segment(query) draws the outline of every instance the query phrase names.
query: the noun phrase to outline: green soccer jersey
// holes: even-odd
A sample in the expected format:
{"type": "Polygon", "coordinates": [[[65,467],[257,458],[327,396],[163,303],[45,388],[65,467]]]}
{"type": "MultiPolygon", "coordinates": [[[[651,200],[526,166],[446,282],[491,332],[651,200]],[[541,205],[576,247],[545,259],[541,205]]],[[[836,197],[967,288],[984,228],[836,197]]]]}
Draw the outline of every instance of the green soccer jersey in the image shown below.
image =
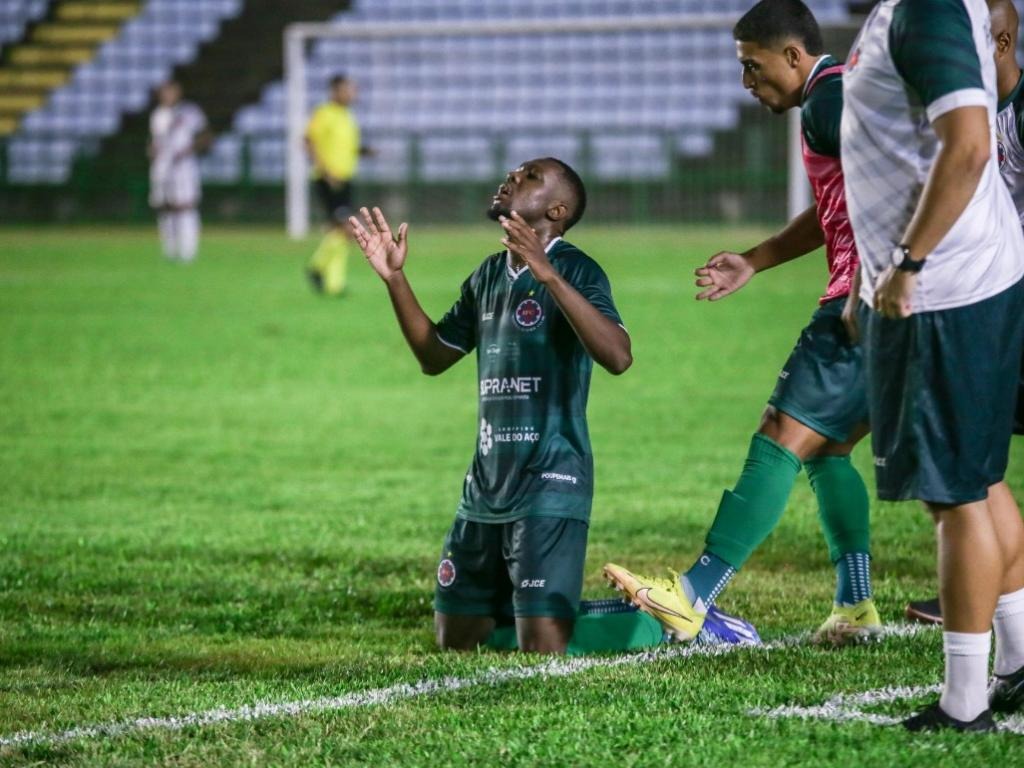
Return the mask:
{"type": "MultiPolygon", "coordinates": [[[[593,461],[586,418],[586,407],[593,362],[552,297],[525,267],[515,271],[506,252],[487,257],[462,285],[460,297],[437,326],[441,342],[467,353],[476,348],[479,386],[479,430],[476,452],[465,479],[457,516],[476,521],[505,522],[533,515],[589,520],[593,491],[593,461]]],[[[550,261],[563,278],[606,316],[621,325],[605,273],[596,262],[570,244],[558,238],[547,247],[550,261]]]]}

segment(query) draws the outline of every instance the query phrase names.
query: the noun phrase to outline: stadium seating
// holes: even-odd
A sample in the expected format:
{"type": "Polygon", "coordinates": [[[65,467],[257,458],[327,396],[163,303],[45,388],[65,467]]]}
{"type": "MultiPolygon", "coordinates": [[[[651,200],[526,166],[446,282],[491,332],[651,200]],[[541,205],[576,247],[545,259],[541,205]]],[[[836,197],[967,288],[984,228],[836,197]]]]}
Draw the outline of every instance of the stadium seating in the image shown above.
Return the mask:
{"type": "Polygon", "coordinates": [[[23,36],[28,25],[41,19],[45,15],[50,0],[17,0],[0,3],[0,53],[10,44],[20,40],[23,36]]]}
{"type": "Polygon", "coordinates": [[[9,135],[15,131],[21,119],[26,113],[39,108],[51,92],[67,82],[74,68],[92,58],[98,46],[116,36],[124,20],[137,13],[139,8],[139,0],[55,0],[51,3],[29,0],[25,2],[8,0],[0,8],[0,13],[9,15],[12,20],[5,28],[16,42],[5,49],[3,65],[0,69],[0,136],[9,135]]]}
{"type": "MultiPolygon", "coordinates": [[[[75,152],[118,130],[123,115],[143,109],[148,105],[153,88],[168,77],[176,66],[193,58],[201,44],[216,35],[222,22],[238,13],[244,0],[147,0],[139,13],[124,24],[117,36],[103,44],[95,56],[78,67],[69,81],[52,92],[45,104],[27,115],[8,145],[9,180],[13,182],[32,183],[43,182],[58,183],[68,180],[75,152]]],[[[93,2],[76,5],[96,6],[100,4],[93,2]]]]}
{"type": "MultiPolygon", "coordinates": [[[[362,93],[357,109],[367,142],[378,149],[378,156],[363,163],[363,178],[387,181],[413,176],[430,181],[489,179],[500,169],[529,155],[554,153],[572,162],[590,157],[589,173],[603,179],[659,179],[669,174],[673,156],[707,156],[714,148],[713,133],[736,127],[740,105],[750,101],[740,86],[732,36],[724,29],[485,37],[428,39],[421,37],[398,41],[372,41],[349,38],[322,40],[314,45],[308,60],[309,110],[322,100],[329,75],[342,70],[357,79],[362,93]]],[[[205,177],[224,181],[244,167],[240,153],[248,145],[250,174],[253,181],[279,183],[285,175],[285,95],[283,82],[268,84],[259,103],[239,110],[231,132],[221,137],[204,164],[205,177]]],[[[516,17],[542,20],[667,14],[742,13],[749,0],[565,0],[559,3],[525,0],[516,4],[516,17]]],[[[494,0],[365,0],[334,19],[348,26],[385,21],[452,23],[508,19],[508,4],[494,0]]],[[[835,0],[810,2],[822,22],[846,20],[845,3],[835,0]]]]}
{"type": "MultiPolygon", "coordinates": [[[[379,152],[363,164],[363,177],[378,181],[484,179],[529,154],[556,153],[571,161],[588,163],[588,172],[605,179],[659,179],[669,174],[674,157],[703,157],[714,151],[714,132],[734,128],[749,97],[740,88],[731,35],[724,29],[457,38],[458,42],[420,37],[402,41],[322,40],[312,46],[308,61],[309,109],[324,97],[326,80],[337,71],[349,72],[359,83],[363,92],[357,110],[366,138],[379,152]]],[[[244,0],[144,0],[143,8],[37,108],[28,113],[7,145],[7,179],[14,183],[60,183],[68,180],[74,156],[118,130],[124,115],[145,109],[152,90],[179,65],[194,58],[200,44],[216,36],[223,20],[238,15],[244,0]]],[[[282,82],[268,83],[259,101],[236,112],[231,130],[221,135],[202,165],[207,181],[231,183],[247,178],[256,182],[281,183],[285,168],[285,100],[282,82]]],[[[748,0],[520,0],[514,18],[536,20],[708,13],[737,15],[749,6],[748,0]]],[[[452,24],[509,18],[508,3],[497,0],[356,0],[351,9],[333,18],[349,27],[370,22],[393,21],[452,24]]],[[[844,0],[813,0],[810,4],[825,23],[846,20],[844,0]]],[[[118,5],[128,0],[55,0],[68,6],[118,5]]]]}

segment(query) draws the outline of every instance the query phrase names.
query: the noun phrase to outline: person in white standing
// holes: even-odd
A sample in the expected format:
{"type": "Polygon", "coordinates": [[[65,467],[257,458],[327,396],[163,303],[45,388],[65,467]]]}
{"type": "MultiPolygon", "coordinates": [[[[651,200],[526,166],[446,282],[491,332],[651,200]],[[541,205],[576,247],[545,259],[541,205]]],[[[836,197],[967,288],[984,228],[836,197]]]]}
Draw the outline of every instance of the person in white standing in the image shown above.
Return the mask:
{"type": "Polygon", "coordinates": [[[183,100],[181,86],[173,80],[160,85],[157,92],[158,105],[150,116],[150,140],[148,150],[150,161],[150,205],[157,212],[159,232],[164,254],[168,259],[189,262],[195,259],[198,249],[200,228],[199,207],[201,192],[199,165],[197,156],[209,146],[210,140],[206,117],[197,105],[183,100]]]}
{"type": "Polygon", "coordinates": [[[939,553],[939,588],[944,618],[945,681],[940,699],[903,723],[908,730],[996,730],[991,709],[999,709],[1000,688],[987,691],[991,630],[996,620],[996,670],[1024,667],[1024,614],[996,610],[1024,597],[1024,525],[1004,481],[1024,336],[1024,238],[1010,193],[1000,179],[995,136],[997,80],[986,0],[884,0],[875,7],[856,40],[845,70],[841,144],[847,201],[861,262],[859,321],[865,346],[873,451],[879,497],[884,500],[921,499],[936,521],[939,553]]]}

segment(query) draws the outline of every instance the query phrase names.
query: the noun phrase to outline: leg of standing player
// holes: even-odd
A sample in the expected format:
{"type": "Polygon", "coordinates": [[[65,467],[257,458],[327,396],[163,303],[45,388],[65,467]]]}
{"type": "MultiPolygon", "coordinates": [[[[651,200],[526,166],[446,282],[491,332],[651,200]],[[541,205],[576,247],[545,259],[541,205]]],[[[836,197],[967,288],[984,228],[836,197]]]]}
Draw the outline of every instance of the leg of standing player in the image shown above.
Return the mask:
{"type": "Polygon", "coordinates": [[[780,376],[758,430],[752,438],[743,470],[734,488],[724,492],[702,554],[678,580],[651,579],[610,564],[605,570],[610,579],[659,620],[679,639],[690,639],[700,631],[706,612],[741,567],[777,525],[785,509],[797,475],[805,465],[819,504],[819,515],[837,575],[837,588],[832,617],[820,628],[817,639],[834,643],[865,639],[879,632],[881,623],[871,600],[868,497],[864,482],[848,458],[855,444],[867,433],[862,351],[850,342],[842,323],[842,300],[823,304],[801,335],[780,376]],[[653,595],[653,602],[642,599],[653,595]]]}
{"type": "Polygon", "coordinates": [[[314,289],[327,295],[341,295],[347,285],[348,255],[352,234],[348,219],[352,211],[352,192],[350,184],[342,183],[333,186],[323,179],[316,181],[316,189],[323,205],[329,224],[329,228],[317,249],[312,256],[307,267],[307,275],[314,289]]]}
{"type": "Polygon", "coordinates": [[[175,212],[178,250],[178,257],[184,262],[191,262],[195,260],[198,250],[201,224],[198,209],[194,207],[185,207],[179,209],[175,212]]]}
{"type": "Polygon", "coordinates": [[[200,231],[200,221],[198,207],[201,194],[200,179],[198,164],[193,158],[177,163],[170,173],[169,183],[173,186],[172,196],[174,225],[176,237],[177,258],[184,262],[191,262],[195,260],[198,251],[200,231]]]}
{"type": "Polygon", "coordinates": [[[1024,640],[1012,593],[1002,598],[1007,590],[1020,590],[1024,533],[1017,508],[1002,479],[1007,461],[1021,342],[1020,309],[1024,304],[1024,282],[992,297],[971,305],[894,320],[861,306],[861,314],[868,354],[868,376],[874,422],[873,446],[879,497],[890,500],[919,496],[935,519],[937,532],[939,589],[944,622],[945,682],[939,702],[904,722],[910,731],[951,726],[963,730],[992,730],[987,684],[993,622],[999,606],[1007,608],[996,621],[1005,630],[1001,662],[1007,666],[1015,662],[1024,640]],[[935,436],[926,442],[915,438],[922,433],[935,436]]]}
{"type": "Polygon", "coordinates": [[[1024,526],[1018,506],[1006,483],[1002,482],[990,487],[988,501],[993,526],[999,533],[998,539],[1004,566],[1004,572],[993,620],[995,640],[994,681],[989,693],[989,707],[996,712],[1014,712],[1024,707],[1024,526]]]}
{"type": "Polygon", "coordinates": [[[176,221],[173,210],[166,206],[161,206],[158,210],[158,228],[163,254],[167,259],[173,260],[178,258],[178,243],[176,225],[176,221]]]}

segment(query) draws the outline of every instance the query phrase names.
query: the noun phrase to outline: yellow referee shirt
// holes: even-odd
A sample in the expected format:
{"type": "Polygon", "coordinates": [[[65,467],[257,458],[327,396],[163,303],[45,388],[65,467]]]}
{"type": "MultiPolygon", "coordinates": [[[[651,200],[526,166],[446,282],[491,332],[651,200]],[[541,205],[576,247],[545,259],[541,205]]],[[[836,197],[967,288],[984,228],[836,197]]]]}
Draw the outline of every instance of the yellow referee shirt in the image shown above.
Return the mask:
{"type": "MultiPolygon", "coordinates": [[[[358,125],[350,109],[333,101],[324,103],[316,109],[308,124],[306,134],[313,147],[317,158],[331,176],[344,181],[350,180],[357,173],[360,145],[360,135],[358,125]]],[[[316,168],[313,176],[318,178],[322,175],[320,169],[316,168]]]]}

